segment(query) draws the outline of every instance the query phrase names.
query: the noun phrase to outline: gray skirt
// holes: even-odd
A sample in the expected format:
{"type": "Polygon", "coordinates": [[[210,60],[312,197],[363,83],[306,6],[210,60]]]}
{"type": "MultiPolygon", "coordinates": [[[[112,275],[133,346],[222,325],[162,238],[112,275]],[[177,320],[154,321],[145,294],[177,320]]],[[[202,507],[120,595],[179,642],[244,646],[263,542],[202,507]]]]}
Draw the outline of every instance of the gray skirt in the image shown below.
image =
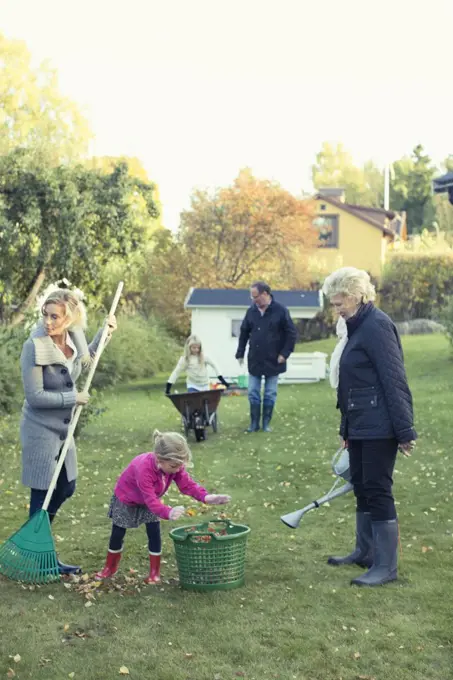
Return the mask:
{"type": "Polygon", "coordinates": [[[127,529],[130,528],[137,528],[142,524],[146,524],[154,522],[159,522],[160,518],[149,510],[146,505],[129,505],[122,502],[113,494],[107,516],[111,518],[114,525],[127,529]]]}

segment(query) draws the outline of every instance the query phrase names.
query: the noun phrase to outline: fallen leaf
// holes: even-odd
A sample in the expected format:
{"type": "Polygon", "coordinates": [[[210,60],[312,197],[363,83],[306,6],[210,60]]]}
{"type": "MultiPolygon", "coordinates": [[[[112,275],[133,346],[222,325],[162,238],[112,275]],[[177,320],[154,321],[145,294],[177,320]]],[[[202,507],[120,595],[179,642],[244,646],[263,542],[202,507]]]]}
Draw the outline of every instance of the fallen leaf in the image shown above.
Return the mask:
{"type": "Polygon", "coordinates": [[[48,597],[49,600],[53,600],[55,599],[54,596],[49,594],[48,597]]]}
{"type": "Polygon", "coordinates": [[[64,632],[67,632],[69,629],[69,624],[65,624],[64,627],[64,632]]]}
{"type": "Polygon", "coordinates": [[[359,659],[361,656],[362,655],[358,652],[354,652],[353,657],[355,659],[359,659]]]}
{"type": "Polygon", "coordinates": [[[189,659],[193,658],[193,653],[185,653],[185,658],[189,659]]]}
{"type": "Polygon", "coordinates": [[[75,672],[72,672],[68,674],[69,679],[70,678],[74,678],[75,676],[75,672]]]}
{"type": "Polygon", "coordinates": [[[16,675],[15,671],[11,668],[9,668],[6,675],[7,675],[7,678],[14,678],[16,675]]]}
{"type": "Polygon", "coordinates": [[[119,674],[124,675],[129,675],[129,671],[127,667],[125,666],[121,666],[119,670],[119,674]]]}
{"type": "Polygon", "coordinates": [[[21,656],[18,654],[16,654],[13,658],[13,659],[15,663],[19,663],[21,660],[21,656]]]}
{"type": "Polygon", "coordinates": [[[85,601],[85,607],[91,607],[93,604],[94,603],[90,600],[89,599],[86,603],[85,601]]]}

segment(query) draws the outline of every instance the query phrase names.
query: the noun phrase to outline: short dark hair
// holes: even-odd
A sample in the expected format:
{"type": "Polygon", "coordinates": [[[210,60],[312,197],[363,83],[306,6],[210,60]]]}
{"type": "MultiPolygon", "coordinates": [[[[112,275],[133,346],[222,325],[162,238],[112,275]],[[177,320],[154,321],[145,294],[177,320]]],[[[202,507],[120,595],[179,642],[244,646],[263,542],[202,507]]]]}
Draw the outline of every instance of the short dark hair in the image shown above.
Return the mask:
{"type": "Polygon", "coordinates": [[[271,287],[266,283],[262,281],[258,281],[253,283],[252,282],[251,288],[256,288],[258,291],[260,295],[264,292],[270,295],[271,295],[271,287]]]}

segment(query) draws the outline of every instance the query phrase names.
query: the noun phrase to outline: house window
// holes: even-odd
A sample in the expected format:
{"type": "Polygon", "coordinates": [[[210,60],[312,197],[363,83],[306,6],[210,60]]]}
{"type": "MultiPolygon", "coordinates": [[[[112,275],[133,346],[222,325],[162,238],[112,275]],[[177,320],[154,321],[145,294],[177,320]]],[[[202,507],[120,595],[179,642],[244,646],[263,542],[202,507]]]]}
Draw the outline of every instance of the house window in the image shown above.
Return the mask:
{"type": "Polygon", "coordinates": [[[319,241],[318,246],[328,248],[338,248],[338,215],[321,215],[314,218],[313,224],[318,232],[319,241]]]}
{"type": "Polygon", "coordinates": [[[231,323],[231,337],[235,338],[239,338],[240,334],[240,329],[242,322],[242,320],[232,320],[231,323]]]}

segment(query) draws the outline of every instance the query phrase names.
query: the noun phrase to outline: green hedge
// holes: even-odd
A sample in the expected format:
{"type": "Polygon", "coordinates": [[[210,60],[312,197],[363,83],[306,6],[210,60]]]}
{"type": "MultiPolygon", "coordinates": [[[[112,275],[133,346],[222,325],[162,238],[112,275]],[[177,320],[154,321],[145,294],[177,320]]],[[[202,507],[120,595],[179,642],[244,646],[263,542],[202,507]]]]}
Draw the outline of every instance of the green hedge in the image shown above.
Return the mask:
{"type": "MultiPolygon", "coordinates": [[[[113,336],[102,357],[95,375],[93,383],[94,387],[103,387],[121,382],[128,382],[132,380],[149,378],[162,371],[171,371],[181,353],[181,348],[158,321],[152,317],[147,319],[137,314],[123,315],[118,319],[118,329],[113,336]]],[[[103,322],[100,318],[97,325],[91,325],[88,334],[90,340],[103,322]]]]}
{"type": "Polygon", "coordinates": [[[325,309],[317,314],[311,319],[298,319],[294,320],[297,336],[296,343],[305,343],[327,338],[335,334],[336,322],[336,317],[331,306],[326,302],[325,309]]]}
{"type": "Polygon", "coordinates": [[[19,408],[23,398],[20,365],[20,355],[22,350],[22,346],[28,334],[28,330],[23,326],[12,328],[10,327],[0,326],[0,414],[8,414],[13,412],[19,408]]]}
{"type": "Polygon", "coordinates": [[[442,312],[440,316],[440,320],[443,325],[445,329],[445,333],[453,348],[453,296],[449,298],[449,299],[442,312]]]}
{"type": "Polygon", "coordinates": [[[379,292],[379,306],[396,321],[406,321],[418,318],[439,320],[442,314],[442,310],[453,293],[453,252],[428,254],[416,252],[394,254],[384,269],[383,276],[379,292]]]}

